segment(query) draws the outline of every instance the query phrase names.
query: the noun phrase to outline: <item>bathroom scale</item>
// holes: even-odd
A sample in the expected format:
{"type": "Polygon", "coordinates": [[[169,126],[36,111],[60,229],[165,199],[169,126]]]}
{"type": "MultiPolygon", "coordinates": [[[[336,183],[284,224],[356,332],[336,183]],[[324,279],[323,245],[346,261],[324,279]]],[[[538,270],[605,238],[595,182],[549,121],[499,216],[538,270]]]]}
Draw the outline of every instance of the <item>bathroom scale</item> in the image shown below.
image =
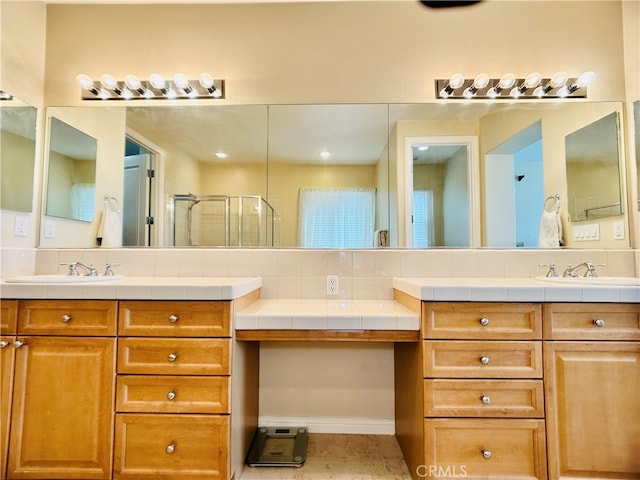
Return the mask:
{"type": "Polygon", "coordinates": [[[308,429],[305,427],[259,427],[257,431],[247,458],[247,464],[252,467],[274,466],[295,467],[300,467],[305,463],[308,440],[308,429]]]}

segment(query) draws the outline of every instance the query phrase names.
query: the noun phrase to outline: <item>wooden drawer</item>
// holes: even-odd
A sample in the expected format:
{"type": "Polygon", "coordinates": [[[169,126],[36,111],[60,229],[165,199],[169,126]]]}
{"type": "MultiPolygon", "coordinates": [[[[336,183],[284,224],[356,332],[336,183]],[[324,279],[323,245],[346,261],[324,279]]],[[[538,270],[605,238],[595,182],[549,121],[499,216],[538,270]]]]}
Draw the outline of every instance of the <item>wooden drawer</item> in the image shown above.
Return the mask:
{"type": "Polygon", "coordinates": [[[542,380],[464,380],[426,379],[424,383],[424,416],[429,417],[519,417],[544,418],[544,405],[543,384],[542,380]]]}
{"type": "Polygon", "coordinates": [[[636,341],[640,340],[640,304],[614,304],[580,303],[576,304],[568,303],[553,303],[544,305],[544,315],[545,321],[544,335],[545,339],[560,340],[625,340],[636,341]]]}
{"type": "Polygon", "coordinates": [[[133,336],[208,337],[230,337],[230,302],[226,301],[121,301],[119,313],[119,335],[133,336]]]}
{"type": "Polygon", "coordinates": [[[3,298],[0,302],[0,334],[5,335],[15,335],[17,331],[17,324],[18,300],[4,300],[3,298]]]}
{"type": "Polygon", "coordinates": [[[503,479],[507,480],[546,479],[546,462],[544,421],[531,419],[426,419],[424,423],[425,427],[425,465],[418,467],[418,475],[427,478],[503,479]],[[429,472],[429,468],[448,469],[448,473],[442,470],[436,472],[429,472]]]}
{"type": "Polygon", "coordinates": [[[229,413],[229,377],[166,376],[130,375],[119,375],[117,380],[116,412],[200,413],[218,414],[229,413]]]}
{"type": "Polygon", "coordinates": [[[426,340],[422,342],[424,346],[423,364],[425,377],[446,378],[542,378],[542,341],[512,341],[508,342],[490,341],[446,341],[426,340]]]}
{"type": "Polygon", "coordinates": [[[116,326],[117,302],[105,300],[21,300],[19,304],[18,323],[18,333],[22,335],[109,336],[116,336],[116,326]]]}
{"type": "Polygon", "coordinates": [[[483,339],[506,340],[530,340],[542,338],[542,308],[540,304],[526,303],[438,303],[422,302],[422,330],[424,338],[435,339],[483,339]]]}
{"type": "Polygon", "coordinates": [[[117,367],[118,373],[185,375],[226,375],[230,373],[229,362],[230,348],[229,339],[143,338],[120,338],[118,344],[118,360],[117,367]]]}
{"type": "Polygon", "coordinates": [[[149,479],[194,480],[198,479],[227,480],[229,469],[228,455],[229,447],[229,416],[201,415],[183,415],[163,414],[159,415],[139,414],[117,414],[115,426],[114,479],[144,480],[149,479]]]}

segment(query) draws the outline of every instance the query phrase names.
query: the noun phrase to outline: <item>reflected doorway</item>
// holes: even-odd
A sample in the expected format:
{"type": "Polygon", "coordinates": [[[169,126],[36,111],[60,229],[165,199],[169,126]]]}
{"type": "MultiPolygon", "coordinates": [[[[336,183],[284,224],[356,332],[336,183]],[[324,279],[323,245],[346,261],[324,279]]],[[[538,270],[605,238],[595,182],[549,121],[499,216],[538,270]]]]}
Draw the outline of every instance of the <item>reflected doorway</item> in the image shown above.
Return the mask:
{"type": "Polygon", "coordinates": [[[538,247],[540,223],[544,207],[544,189],[541,120],[517,134],[485,155],[485,206],[486,246],[511,248],[518,247],[538,247]]]}
{"type": "Polygon", "coordinates": [[[469,247],[478,246],[479,235],[478,224],[478,195],[475,186],[477,182],[478,154],[477,137],[406,137],[405,158],[407,176],[405,201],[407,210],[406,229],[406,244],[407,248],[450,247],[469,247]]]}
{"type": "Polygon", "coordinates": [[[154,153],[130,137],[126,137],[125,144],[123,210],[122,218],[123,224],[123,246],[151,246],[152,232],[154,222],[152,194],[154,189],[155,170],[154,165],[154,153]]]}

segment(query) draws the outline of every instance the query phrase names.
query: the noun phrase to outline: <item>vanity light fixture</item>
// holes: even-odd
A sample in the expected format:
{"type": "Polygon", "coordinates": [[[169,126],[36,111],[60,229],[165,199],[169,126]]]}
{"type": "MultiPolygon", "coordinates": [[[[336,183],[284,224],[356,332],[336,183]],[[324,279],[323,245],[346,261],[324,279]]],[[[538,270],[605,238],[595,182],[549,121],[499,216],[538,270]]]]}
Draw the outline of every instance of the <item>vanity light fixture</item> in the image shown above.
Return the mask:
{"type": "Polygon", "coordinates": [[[2,90],[0,90],[0,101],[3,101],[12,100],[14,96],[9,93],[2,90]]]}
{"type": "Polygon", "coordinates": [[[444,99],[510,99],[571,98],[587,98],[587,86],[591,84],[595,78],[595,72],[588,71],[576,77],[571,77],[566,72],[560,71],[545,79],[540,73],[536,72],[529,73],[525,78],[519,78],[511,73],[505,73],[499,78],[490,78],[486,73],[480,73],[474,79],[465,78],[460,74],[456,73],[450,79],[436,79],[435,82],[437,98],[444,99]]]}
{"type": "Polygon", "coordinates": [[[89,76],[85,74],[79,74],[76,79],[81,88],[81,99],[86,100],[134,100],[157,99],[217,99],[224,98],[224,80],[214,79],[211,75],[204,73],[196,80],[190,79],[182,73],[175,74],[172,80],[168,80],[159,73],[153,73],[148,80],[140,80],[137,76],[130,74],[126,75],[123,82],[118,80],[110,74],[103,74],[100,78],[100,82],[96,82],[89,76]]]}

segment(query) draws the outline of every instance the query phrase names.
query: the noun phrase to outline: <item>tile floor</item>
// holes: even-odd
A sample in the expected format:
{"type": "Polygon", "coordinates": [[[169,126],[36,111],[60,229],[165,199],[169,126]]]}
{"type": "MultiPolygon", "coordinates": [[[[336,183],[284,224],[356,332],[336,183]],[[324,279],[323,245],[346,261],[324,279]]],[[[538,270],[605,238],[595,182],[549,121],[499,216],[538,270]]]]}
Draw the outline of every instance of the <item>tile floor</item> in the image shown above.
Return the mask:
{"type": "Polygon", "coordinates": [[[246,467],[239,480],[412,480],[395,437],[391,435],[316,434],[310,433],[306,462],[301,468],[287,467],[246,467]]]}

